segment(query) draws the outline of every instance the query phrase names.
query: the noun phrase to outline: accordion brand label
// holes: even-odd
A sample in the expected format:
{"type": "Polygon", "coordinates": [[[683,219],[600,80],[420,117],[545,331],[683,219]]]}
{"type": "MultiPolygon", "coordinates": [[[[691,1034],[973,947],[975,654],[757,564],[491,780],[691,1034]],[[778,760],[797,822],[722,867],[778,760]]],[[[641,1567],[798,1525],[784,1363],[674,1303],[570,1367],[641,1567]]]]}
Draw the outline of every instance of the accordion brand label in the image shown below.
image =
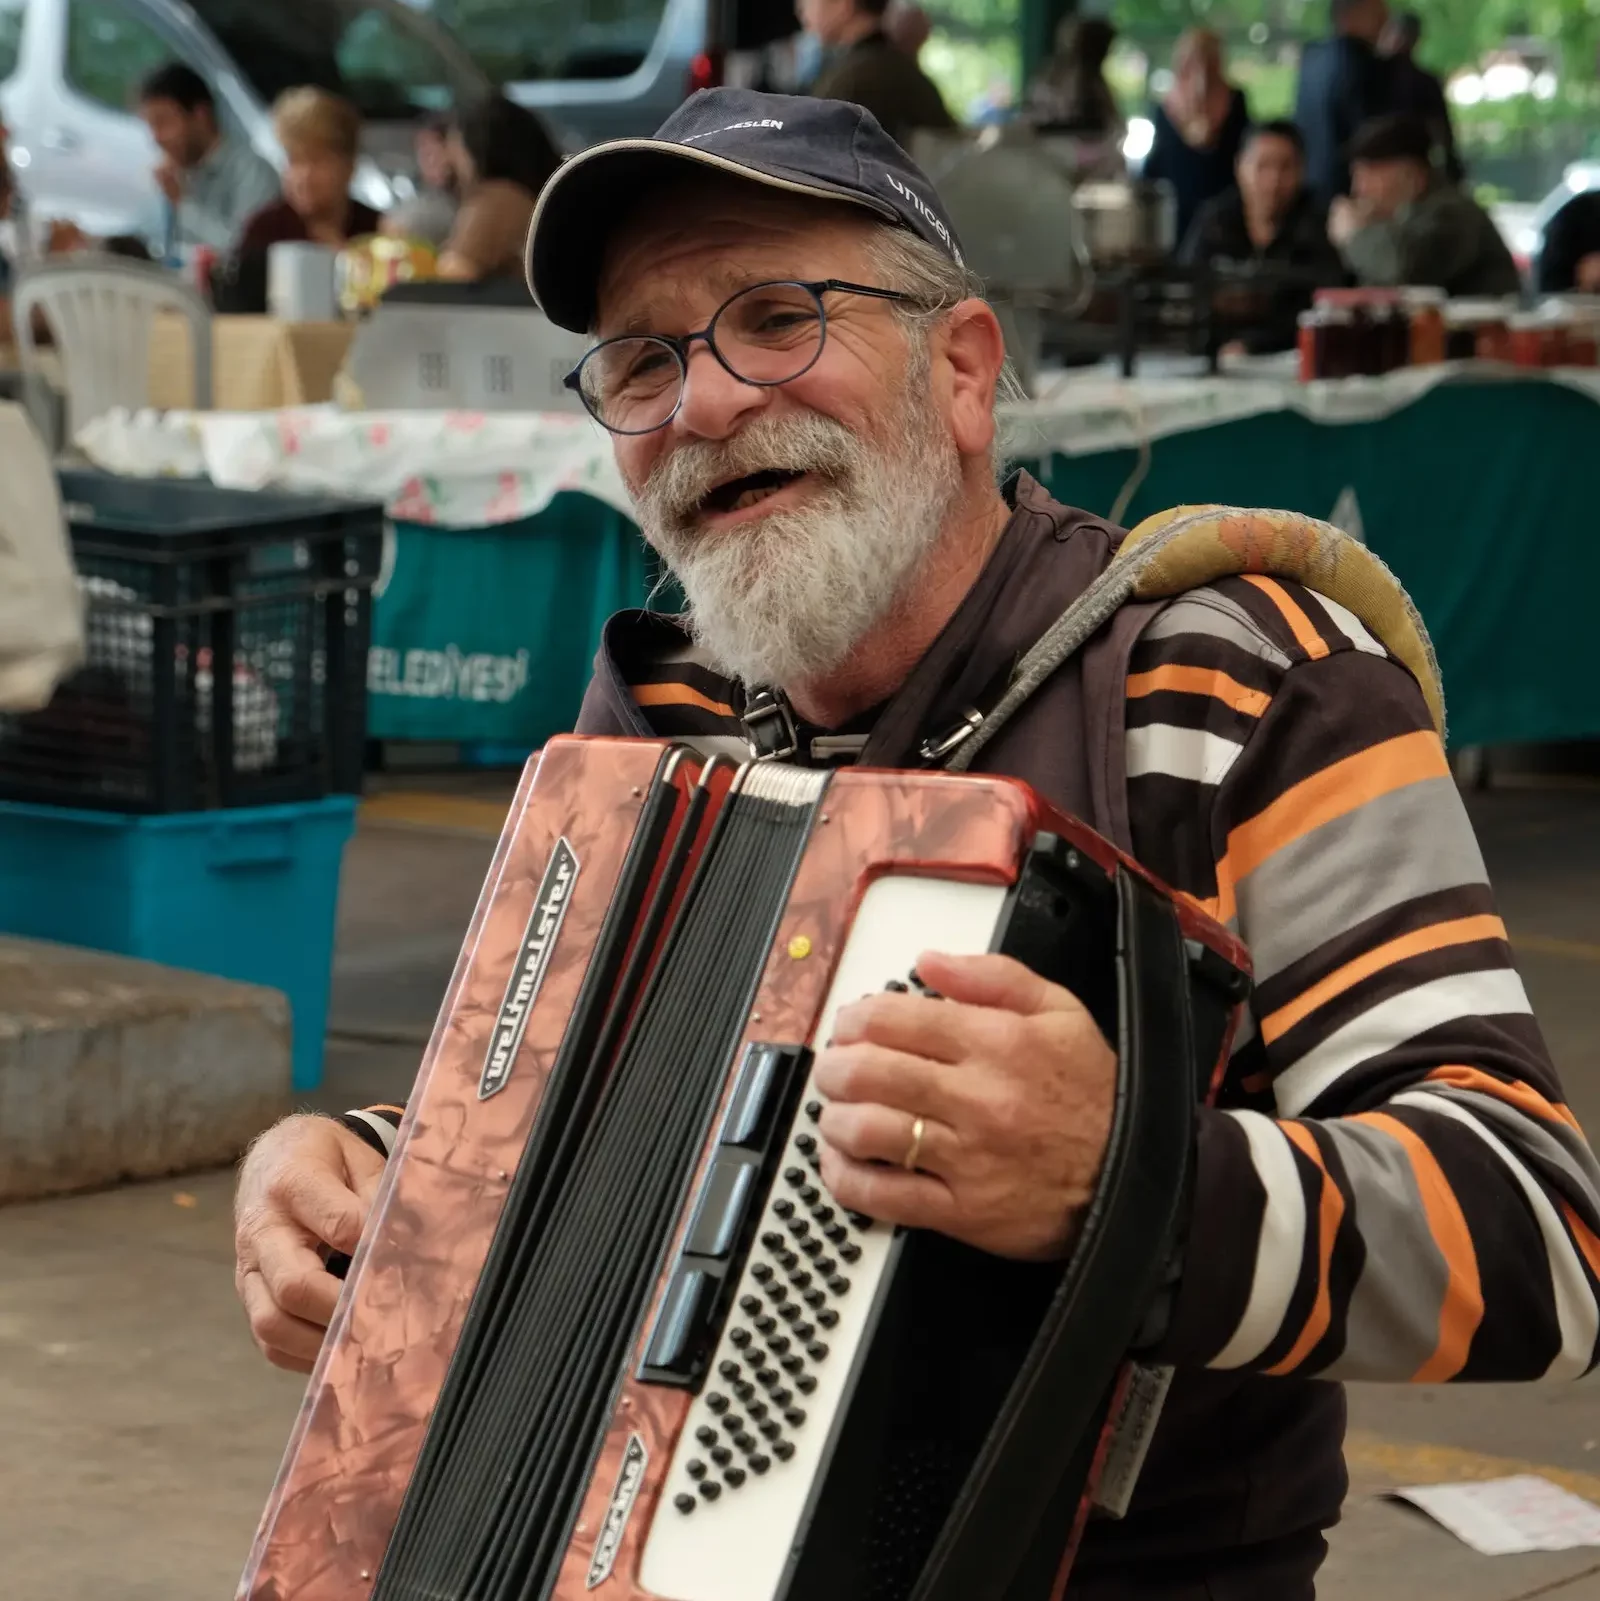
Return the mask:
{"type": "Polygon", "coordinates": [[[487,1099],[505,1087],[522,1042],[530,1012],[543,982],[579,870],[578,858],[565,837],[559,838],[543,876],[495,1025],[480,1081],[478,1099],[487,1099]]]}
{"type": "Polygon", "coordinates": [[[596,1542],[585,1588],[594,1589],[610,1576],[618,1550],[649,1460],[647,1451],[639,1435],[633,1433],[629,1438],[612,1496],[596,1542]]]}

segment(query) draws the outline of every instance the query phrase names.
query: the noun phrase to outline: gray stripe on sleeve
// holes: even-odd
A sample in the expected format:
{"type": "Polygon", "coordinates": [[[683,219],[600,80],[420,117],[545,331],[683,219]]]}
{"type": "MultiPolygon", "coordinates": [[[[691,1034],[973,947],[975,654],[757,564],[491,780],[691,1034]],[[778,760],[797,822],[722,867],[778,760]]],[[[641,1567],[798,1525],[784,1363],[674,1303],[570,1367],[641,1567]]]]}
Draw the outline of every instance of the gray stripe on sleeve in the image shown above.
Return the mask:
{"type": "Polygon", "coordinates": [[[1237,923],[1252,952],[1257,980],[1265,980],[1361,922],[1426,894],[1487,882],[1481,853],[1452,778],[1426,779],[1377,798],[1280,849],[1236,885],[1237,923]]]}
{"type": "Polygon", "coordinates": [[[1366,1244],[1366,1259],[1348,1302],[1345,1345],[1341,1356],[1320,1376],[1345,1380],[1404,1381],[1418,1371],[1437,1349],[1449,1267],[1432,1237],[1414,1172],[1402,1146],[1382,1130],[1346,1120],[1328,1120],[1317,1125],[1335,1147],[1347,1175],[1356,1224],[1366,1244]]]}
{"type": "Polygon", "coordinates": [[[1159,640],[1195,635],[1217,638],[1280,668],[1287,669],[1290,659],[1260,630],[1259,626],[1244,609],[1228,598],[1211,589],[1199,589],[1188,593],[1161,611],[1142,633],[1141,639],[1159,640]]]}

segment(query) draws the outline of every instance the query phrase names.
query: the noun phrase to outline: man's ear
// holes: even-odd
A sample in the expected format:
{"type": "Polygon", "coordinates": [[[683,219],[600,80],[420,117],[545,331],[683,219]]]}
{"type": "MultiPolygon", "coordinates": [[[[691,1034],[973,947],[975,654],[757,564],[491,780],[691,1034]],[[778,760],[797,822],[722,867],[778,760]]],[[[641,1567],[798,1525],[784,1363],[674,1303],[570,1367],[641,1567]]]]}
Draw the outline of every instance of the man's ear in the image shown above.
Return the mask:
{"type": "Polygon", "coordinates": [[[1002,329],[992,308],[979,298],[963,300],[947,314],[942,329],[942,354],[946,369],[950,423],[954,443],[963,457],[988,453],[994,437],[993,409],[996,389],[1006,355],[1002,329]]]}

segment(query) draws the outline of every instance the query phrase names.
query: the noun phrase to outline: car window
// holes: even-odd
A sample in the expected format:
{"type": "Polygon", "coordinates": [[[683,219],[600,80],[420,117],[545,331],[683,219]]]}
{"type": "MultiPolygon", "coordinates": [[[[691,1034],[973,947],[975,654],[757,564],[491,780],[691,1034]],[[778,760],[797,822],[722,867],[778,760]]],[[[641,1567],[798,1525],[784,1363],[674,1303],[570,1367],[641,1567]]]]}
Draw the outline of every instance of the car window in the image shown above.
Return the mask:
{"type": "Polygon", "coordinates": [[[16,72],[19,61],[22,26],[26,7],[26,0],[0,0],[0,79],[8,78],[16,72]]]}
{"type": "Polygon", "coordinates": [[[136,88],[153,70],[173,60],[175,53],[171,45],[152,25],[118,0],[72,0],[68,12],[65,72],[69,86],[88,98],[116,111],[131,112],[136,88]]]}
{"type": "Polygon", "coordinates": [[[335,92],[351,100],[368,120],[405,120],[431,110],[443,109],[478,86],[459,77],[453,64],[440,52],[426,23],[414,21],[403,7],[378,7],[355,0],[192,0],[193,9],[214,33],[263,102],[269,104],[286,89],[309,85],[335,92]]]}
{"type": "Polygon", "coordinates": [[[655,41],[666,9],[666,0],[434,0],[434,14],[445,23],[492,78],[503,81],[618,78],[628,76],[642,64],[655,41]]]}

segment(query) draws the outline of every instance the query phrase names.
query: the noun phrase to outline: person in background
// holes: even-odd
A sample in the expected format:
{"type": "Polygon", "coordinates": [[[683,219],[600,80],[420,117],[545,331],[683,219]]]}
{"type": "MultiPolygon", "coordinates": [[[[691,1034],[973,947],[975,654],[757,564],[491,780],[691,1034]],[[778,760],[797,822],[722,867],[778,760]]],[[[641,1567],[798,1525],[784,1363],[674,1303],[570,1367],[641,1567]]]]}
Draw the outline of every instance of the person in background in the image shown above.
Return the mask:
{"type": "Polygon", "coordinates": [[[459,208],[459,192],[450,152],[451,120],[444,115],[426,118],[418,127],[413,144],[419,180],[414,194],[391,209],[382,220],[381,231],[390,237],[418,240],[439,248],[449,236],[459,208]]]}
{"type": "Polygon", "coordinates": [[[1074,176],[1079,179],[1119,178],[1126,170],[1121,148],[1127,126],[1105,77],[1105,65],[1117,35],[1105,17],[1068,17],[1057,28],[1055,52],[1029,87],[1024,115],[1041,131],[1069,135],[1078,142],[1073,160],[1074,176]]]}
{"type": "Polygon", "coordinates": [[[1302,55],[1294,119],[1305,138],[1308,185],[1324,204],[1350,192],[1350,171],[1346,153],[1350,141],[1364,124],[1391,111],[1389,64],[1379,57],[1376,47],[1388,20],[1387,0],[1331,0],[1331,15],[1335,32],[1333,38],[1308,44],[1302,55]]]}
{"type": "Polygon", "coordinates": [[[523,250],[537,195],[560,164],[561,156],[539,116],[499,95],[492,95],[458,112],[448,141],[451,163],[462,197],[453,227],[440,249],[439,277],[463,282],[524,275],[523,250]]]}
{"type": "Polygon", "coordinates": [[[1245,94],[1226,79],[1221,38],[1210,29],[1194,28],[1180,36],[1173,53],[1173,86],[1152,112],[1155,136],[1143,169],[1144,179],[1170,181],[1177,197],[1177,237],[1184,240],[1201,205],[1232,187],[1237,162],[1250,123],[1245,94]]]}
{"type": "Polygon", "coordinates": [[[1543,294],[1581,293],[1600,294],[1600,189],[1575,193],[1556,213],[1546,226],[1543,243],[1534,272],[1536,289],[1543,294]]]}
{"type": "Polygon", "coordinates": [[[1325,210],[1305,186],[1304,140],[1295,124],[1280,119],[1249,129],[1236,166],[1236,186],[1202,205],[1178,253],[1182,263],[1272,264],[1296,270],[1296,282],[1274,286],[1252,299],[1260,317],[1223,348],[1224,354],[1258,354],[1292,348],[1296,339],[1298,314],[1310,306],[1315,287],[1342,283],[1345,273],[1338,253],[1328,238],[1325,210]]]}
{"type": "Polygon", "coordinates": [[[884,15],[884,30],[892,43],[914,60],[918,59],[932,32],[932,22],[926,10],[918,4],[892,0],[884,15]]]}
{"type": "Polygon", "coordinates": [[[1447,98],[1442,80],[1414,60],[1414,53],[1421,36],[1423,24],[1417,13],[1409,11],[1392,14],[1380,39],[1380,52],[1387,62],[1389,78],[1388,111],[1418,116],[1425,123],[1441,156],[1446,177],[1459,184],[1466,173],[1458,152],[1447,98]]]}
{"type": "Polygon", "coordinates": [[[1520,292],[1520,277],[1514,261],[1492,218],[1472,197],[1438,173],[1432,162],[1432,141],[1427,126],[1416,116],[1392,114],[1375,120],[1360,130],[1350,147],[1353,196],[1336,199],[1330,212],[1329,235],[1362,285],[1384,286],[1421,285],[1439,287],[1452,296],[1509,296],[1520,292]]]}
{"type": "Polygon", "coordinates": [[[855,103],[870,111],[889,134],[904,145],[918,129],[949,129],[957,126],[940,93],[911,53],[893,41],[886,29],[887,0],[798,0],[796,11],[802,27],[832,53],[810,86],[811,96],[855,103]]]}
{"type": "Polygon", "coordinates": [[[273,109],[274,132],[286,155],[282,197],[261,208],[246,221],[229,259],[213,276],[213,295],[218,309],[237,314],[259,314],[267,311],[267,256],[273,244],[310,241],[337,250],[353,239],[377,232],[379,215],[349,194],[360,146],[361,120],[355,105],[326,91],[310,87],[291,90],[280,96],[273,109]]]}
{"type": "Polygon", "coordinates": [[[175,61],[156,70],[141,85],[138,110],[164,157],[154,176],[165,202],[162,222],[151,231],[155,256],[170,260],[186,247],[207,246],[221,253],[232,249],[246,220],[280,194],[279,176],[270,163],[250,146],[222,133],[211,89],[193,69],[175,61]]]}

